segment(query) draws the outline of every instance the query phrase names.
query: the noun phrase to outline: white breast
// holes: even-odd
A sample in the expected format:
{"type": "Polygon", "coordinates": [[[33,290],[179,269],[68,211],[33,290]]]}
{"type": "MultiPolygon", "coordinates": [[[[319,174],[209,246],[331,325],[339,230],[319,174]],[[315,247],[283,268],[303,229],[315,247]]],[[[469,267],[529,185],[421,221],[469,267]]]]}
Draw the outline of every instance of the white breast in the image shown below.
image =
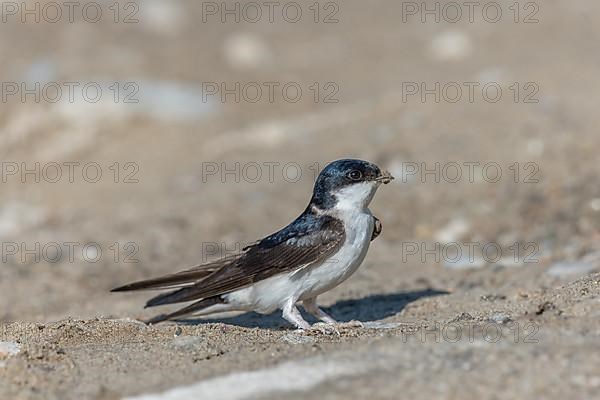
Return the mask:
{"type": "Polygon", "coordinates": [[[356,271],[366,256],[374,227],[374,221],[370,212],[367,208],[366,210],[358,211],[340,216],[344,222],[346,229],[346,236],[345,241],[341,248],[329,259],[320,265],[312,267],[301,277],[303,282],[301,287],[300,300],[316,296],[335,287],[344,281],[356,271]]]}

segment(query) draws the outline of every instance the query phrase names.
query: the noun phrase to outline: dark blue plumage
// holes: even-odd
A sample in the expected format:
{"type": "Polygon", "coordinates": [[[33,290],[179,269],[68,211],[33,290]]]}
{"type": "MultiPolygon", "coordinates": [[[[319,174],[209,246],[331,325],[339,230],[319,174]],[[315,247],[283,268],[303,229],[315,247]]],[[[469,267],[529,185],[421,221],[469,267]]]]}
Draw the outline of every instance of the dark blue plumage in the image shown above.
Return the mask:
{"type": "Polygon", "coordinates": [[[270,248],[278,245],[294,237],[302,237],[316,231],[320,231],[325,228],[326,225],[330,223],[335,219],[329,216],[318,216],[308,208],[295,220],[287,226],[279,231],[272,234],[259,241],[256,245],[261,248],[270,248]]]}

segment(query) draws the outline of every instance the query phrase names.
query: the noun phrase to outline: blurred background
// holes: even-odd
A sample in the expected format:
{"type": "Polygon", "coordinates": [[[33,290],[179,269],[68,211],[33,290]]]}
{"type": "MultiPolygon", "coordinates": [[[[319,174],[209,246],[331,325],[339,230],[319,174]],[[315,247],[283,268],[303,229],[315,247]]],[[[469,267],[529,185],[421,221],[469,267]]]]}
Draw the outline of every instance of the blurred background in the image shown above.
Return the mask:
{"type": "MultiPolygon", "coordinates": [[[[597,126],[600,4],[594,1],[477,2],[472,8],[460,2],[335,1],[329,2],[206,2],[177,0],[99,1],[67,5],[45,1],[3,2],[0,27],[2,102],[0,109],[0,238],[3,258],[0,270],[0,321],[48,322],[68,317],[146,317],[153,314],[140,309],[147,294],[109,295],[111,287],[187,267],[235,249],[285,226],[306,207],[316,174],[330,160],[349,157],[369,160],[391,171],[398,179],[379,190],[371,209],[384,225],[363,266],[350,281],[324,296],[325,304],[383,294],[435,289],[462,295],[509,291],[540,291],[575,279],[600,267],[600,197],[597,126]],[[475,257],[436,257],[422,258],[424,246],[477,242],[475,257]],[[500,257],[487,257],[478,250],[489,242],[503,251],[500,257]],[[417,244],[417,254],[409,254],[406,243],[417,244]]],[[[431,318],[444,311],[428,310],[431,318]]],[[[394,311],[378,316],[394,318],[394,311]]]]}
{"type": "MultiPolygon", "coordinates": [[[[3,180],[0,195],[0,236],[4,245],[0,285],[7,307],[0,310],[1,319],[55,319],[68,314],[87,316],[129,310],[123,296],[108,296],[106,291],[117,284],[195,264],[206,257],[207,246],[222,252],[266,235],[283,226],[302,211],[310,197],[315,174],[327,161],[347,157],[365,158],[391,170],[399,179],[379,192],[371,208],[384,224],[384,233],[371,251],[379,257],[402,258],[402,241],[436,242],[445,228],[452,232],[447,241],[497,242],[503,246],[536,242],[539,263],[567,259],[573,262],[598,247],[600,200],[596,164],[599,137],[595,128],[598,59],[593,49],[599,33],[592,22],[596,2],[518,4],[499,3],[502,17],[495,23],[497,6],[457,7],[443,3],[380,2],[282,3],[278,5],[151,0],[138,2],[86,2],[69,7],[51,2],[3,3],[1,34],[3,90],[0,125],[3,180]]],[[[390,264],[389,270],[366,266],[372,279],[403,274],[394,285],[408,285],[403,272],[412,265],[390,264]]],[[[426,264],[414,256],[416,273],[431,279],[430,269],[444,273],[431,257],[426,264]]]]}

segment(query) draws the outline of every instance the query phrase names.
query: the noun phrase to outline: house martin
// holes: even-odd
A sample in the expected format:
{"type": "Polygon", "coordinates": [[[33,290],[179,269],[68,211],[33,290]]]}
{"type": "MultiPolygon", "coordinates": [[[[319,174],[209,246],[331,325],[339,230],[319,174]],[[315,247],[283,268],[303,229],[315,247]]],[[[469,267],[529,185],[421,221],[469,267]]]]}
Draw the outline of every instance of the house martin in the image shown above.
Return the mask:
{"type": "Polygon", "coordinates": [[[283,318],[299,329],[310,329],[310,324],[304,320],[296,305],[301,301],[305,310],[326,324],[336,324],[335,320],[317,306],[317,296],[339,285],[355,272],[365,257],[371,241],[381,233],[381,222],[369,211],[368,206],[381,183],[387,184],[394,178],[387,172],[382,172],[376,164],[356,159],[342,159],[330,163],[321,172],[315,182],[312,198],[303,213],[286,227],[244,248],[237,254],[172,274],[152,279],[132,283],[112,290],[116,292],[153,289],[162,290],[171,290],[152,298],[147,302],[146,307],[188,302],[192,303],[172,313],[157,316],[147,322],[154,323],[178,318],[190,314],[198,316],[227,311],[253,311],[266,315],[281,308],[283,318]]]}

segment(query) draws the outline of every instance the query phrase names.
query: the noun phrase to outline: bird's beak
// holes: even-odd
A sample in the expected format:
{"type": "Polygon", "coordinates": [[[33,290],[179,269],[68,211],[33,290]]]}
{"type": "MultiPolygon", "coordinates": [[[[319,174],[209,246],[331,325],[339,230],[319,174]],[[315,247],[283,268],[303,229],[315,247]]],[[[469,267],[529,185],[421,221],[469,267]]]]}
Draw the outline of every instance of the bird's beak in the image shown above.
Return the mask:
{"type": "Polygon", "coordinates": [[[385,183],[383,184],[387,184],[391,182],[394,178],[388,171],[383,171],[379,176],[375,178],[375,181],[385,183]]]}

